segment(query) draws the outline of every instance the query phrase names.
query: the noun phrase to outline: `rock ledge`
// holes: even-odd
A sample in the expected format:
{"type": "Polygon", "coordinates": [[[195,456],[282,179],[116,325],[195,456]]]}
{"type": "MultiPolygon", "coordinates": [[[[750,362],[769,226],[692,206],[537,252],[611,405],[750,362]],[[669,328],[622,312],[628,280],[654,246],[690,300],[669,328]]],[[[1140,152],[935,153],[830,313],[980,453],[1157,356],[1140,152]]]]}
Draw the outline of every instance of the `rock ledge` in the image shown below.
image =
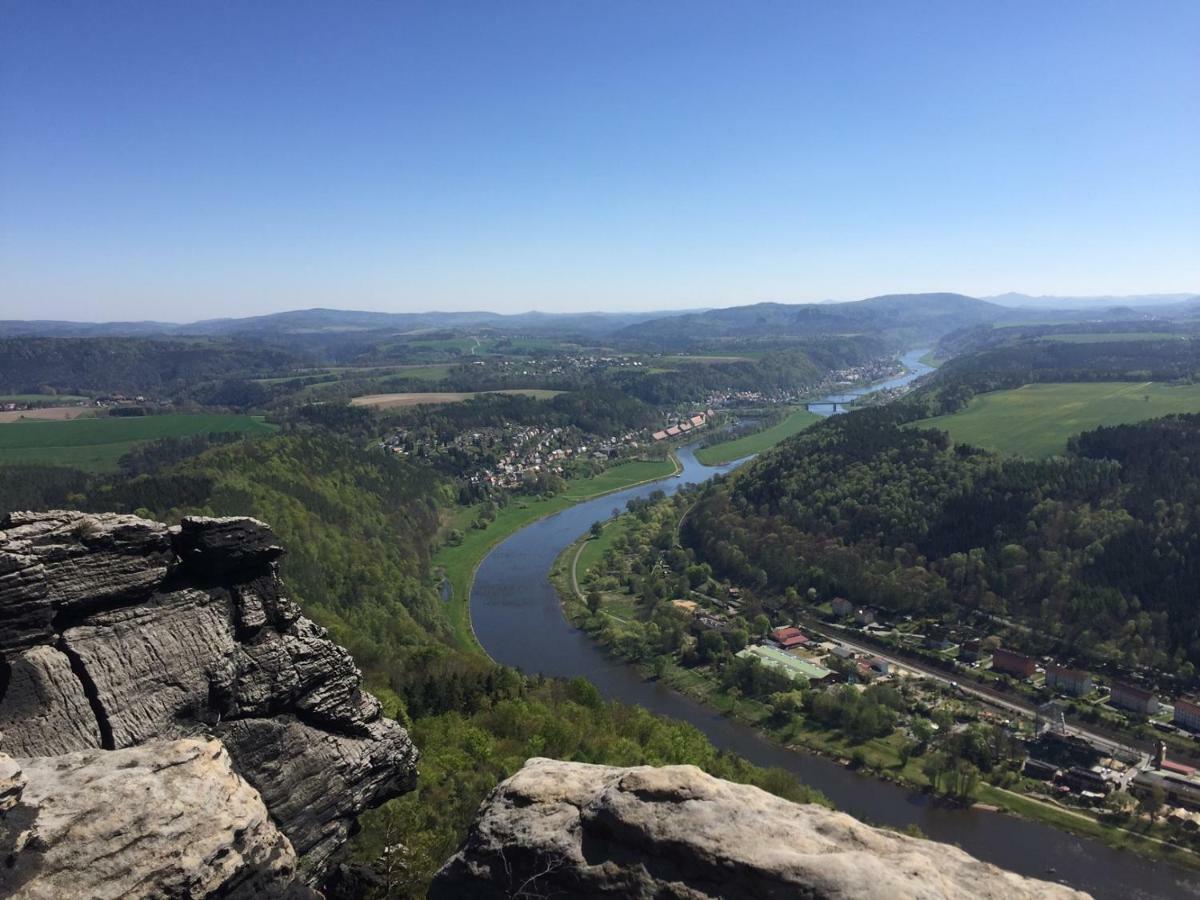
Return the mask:
{"type": "Polygon", "coordinates": [[[485,800],[463,848],[439,872],[429,896],[435,900],[524,896],[568,896],[578,898],[770,898],[914,900],[1063,900],[1087,896],[1056,884],[1025,878],[979,861],[957,848],[866,826],[852,817],[814,805],[793,804],[753,787],[721,781],[692,766],[618,768],[533,758],[485,800]]]}

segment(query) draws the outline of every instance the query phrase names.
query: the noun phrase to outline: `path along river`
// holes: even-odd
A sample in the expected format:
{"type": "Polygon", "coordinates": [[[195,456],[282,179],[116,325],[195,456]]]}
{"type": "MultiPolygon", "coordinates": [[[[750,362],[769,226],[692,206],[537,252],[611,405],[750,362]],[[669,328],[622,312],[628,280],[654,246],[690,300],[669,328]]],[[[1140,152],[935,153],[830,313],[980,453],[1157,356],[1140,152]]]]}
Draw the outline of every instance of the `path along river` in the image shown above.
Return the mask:
{"type": "MultiPolygon", "coordinates": [[[[1098,842],[1073,836],[1048,826],[997,813],[949,808],[936,804],[923,794],[853,772],[823,757],[783,748],[753,730],[653,681],[643,679],[635,669],[607,656],[589,637],[566,621],[547,575],[558,555],[598,520],[604,520],[631,500],[661,489],[669,493],[734,469],[738,463],[712,468],[697,463],[690,446],[679,449],[682,474],[596,498],[531,524],[497,545],[479,566],[470,595],[472,623],[480,643],[494,660],[527,672],[567,678],[581,676],[594,683],[604,696],[689,722],[701,730],[718,748],[735,752],[761,766],[780,766],[826,794],[838,808],[874,823],[902,827],[913,823],[932,838],[956,844],[977,857],[1027,875],[1058,880],[1103,898],[1200,897],[1200,874],[1109,848],[1098,842]]],[[[916,362],[923,351],[915,351],[903,357],[911,372],[882,386],[896,386],[930,370],[916,362]]],[[[846,402],[851,396],[839,393],[837,403],[846,402]]]]}

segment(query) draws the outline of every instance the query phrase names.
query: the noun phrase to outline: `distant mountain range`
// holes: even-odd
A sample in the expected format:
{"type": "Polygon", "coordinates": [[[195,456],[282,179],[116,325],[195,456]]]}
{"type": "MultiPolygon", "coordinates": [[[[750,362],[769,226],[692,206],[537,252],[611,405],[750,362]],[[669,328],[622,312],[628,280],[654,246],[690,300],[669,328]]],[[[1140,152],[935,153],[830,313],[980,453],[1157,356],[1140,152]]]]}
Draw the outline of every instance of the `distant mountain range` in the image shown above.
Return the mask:
{"type": "Polygon", "coordinates": [[[1199,299],[1195,293],[1170,293],[1127,295],[1067,296],[1053,295],[1030,295],[1014,292],[980,298],[1007,307],[1070,310],[1079,310],[1112,307],[1140,308],[1147,307],[1162,307],[1199,299]]]}
{"type": "Polygon", "coordinates": [[[181,324],[150,321],[93,323],[45,320],[0,320],[0,336],[102,337],[199,336],[257,336],[349,333],[354,332],[390,332],[399,334],[434,330],[488,328],[504,331],[594,334],[611,332],[630,325],[675,314],[667,311],[652,311],[644,313],[576,313],[554,314],[535,312],[508,315],[483,311],[466,312],[395,313],[315,308],[248,317],[213,319],[181,324]]]}
{"type": "Polygon", "coordinates": [[[977,325],[1061,321],[1093,321],[1153,317],[1184,318],[1200,315],[1200,296],[1185,294],[1153,294],[1118,297],[1040,297],[1011,293],[981,299],[953,293],[889,294],[857,301],[792,304],[763,303],[719,309],[633,313],[526,313],[509,315],[487,312],[390,313],[316,308],[241,318],[210,319],[182,325],[149,321],[100,323],[0,320],[0,337],[238,337],[272,339],[286,337],[307,341],[390,335],[399,336],[431,331],[489,329],[502,332],[567,336],[640,345],[681,347],[715,341],[807,337],[868,333],[892,338],[899,342],[930,341],[955,330],[977,325]]]}

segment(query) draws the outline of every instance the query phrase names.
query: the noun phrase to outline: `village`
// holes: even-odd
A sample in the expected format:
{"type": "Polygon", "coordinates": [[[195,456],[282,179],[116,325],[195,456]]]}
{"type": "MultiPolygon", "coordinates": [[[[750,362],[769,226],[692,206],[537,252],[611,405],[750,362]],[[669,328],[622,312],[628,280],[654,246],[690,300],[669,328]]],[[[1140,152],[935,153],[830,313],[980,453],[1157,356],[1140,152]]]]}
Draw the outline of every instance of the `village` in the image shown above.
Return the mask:
{"type": "MultiPolygon", "coordinates": [[[[1020,770],[1033,795],[1041,794],[1068,805],[1104,809],[1123,804],[1119,795],[1128,795],[1154,817],[1164,813],[1167,821],[1188,830],[1200,829],[1200,772],[1197,767],[1171,758],[1167,737],[1176,734],[1200,742],[1200,700],[1183,697],[1164,704],[1151,688],[1115,679],[1104,685],[1086,670],[1033,658],[973,637],[957,645],[944,638],[920,638],[920,645],[955,663],[946,671],[878,649],[886,638],[905,633],[885,621],[882,611],[837,596],[819,607],[820,618],[804,616],[805,625],[773,625],[759,639],[736,652],[736,658],[749,659],[818,690],[846,684],[860,687],[888,683],[934,683],[958,702],[973,707],[980,718],[1001,725],[1022,743],[1025,756],[1020,770]],[[1113,715],[1151,724],[1159,734],[1149,751],[1066,721],[1065,708],[1085,701],[1113,715]],[[1029,703],[963,682],[964,674],[980,672],[1027,690],[1029,703]]],[[[728,585],[718,595],[691,590],[689,599],[673,599],[672,606],[691,619],[694,632],[731,630],[745,606],[740,589],[728,585]]],[[[903,640],[888,649],[903,649],[903,640]]]]}

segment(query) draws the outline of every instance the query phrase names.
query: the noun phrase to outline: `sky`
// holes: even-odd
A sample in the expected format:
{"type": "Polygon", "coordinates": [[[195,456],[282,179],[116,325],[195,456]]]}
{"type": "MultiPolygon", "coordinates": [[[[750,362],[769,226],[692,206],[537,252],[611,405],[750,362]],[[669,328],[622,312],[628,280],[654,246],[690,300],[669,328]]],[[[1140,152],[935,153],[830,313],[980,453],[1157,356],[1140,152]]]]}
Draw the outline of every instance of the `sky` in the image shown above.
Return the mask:
{"type": "Polygon", "coordinates": [[[457,1],[0,0],[0,318],[193,320],[317,306],[394,311],[491,309],[499,312],[662,309],[857,298],[895,292],[1119,294],[1200,290],[1200,1],[1184,0],[722,2],[650,0],[457,1]]]}

